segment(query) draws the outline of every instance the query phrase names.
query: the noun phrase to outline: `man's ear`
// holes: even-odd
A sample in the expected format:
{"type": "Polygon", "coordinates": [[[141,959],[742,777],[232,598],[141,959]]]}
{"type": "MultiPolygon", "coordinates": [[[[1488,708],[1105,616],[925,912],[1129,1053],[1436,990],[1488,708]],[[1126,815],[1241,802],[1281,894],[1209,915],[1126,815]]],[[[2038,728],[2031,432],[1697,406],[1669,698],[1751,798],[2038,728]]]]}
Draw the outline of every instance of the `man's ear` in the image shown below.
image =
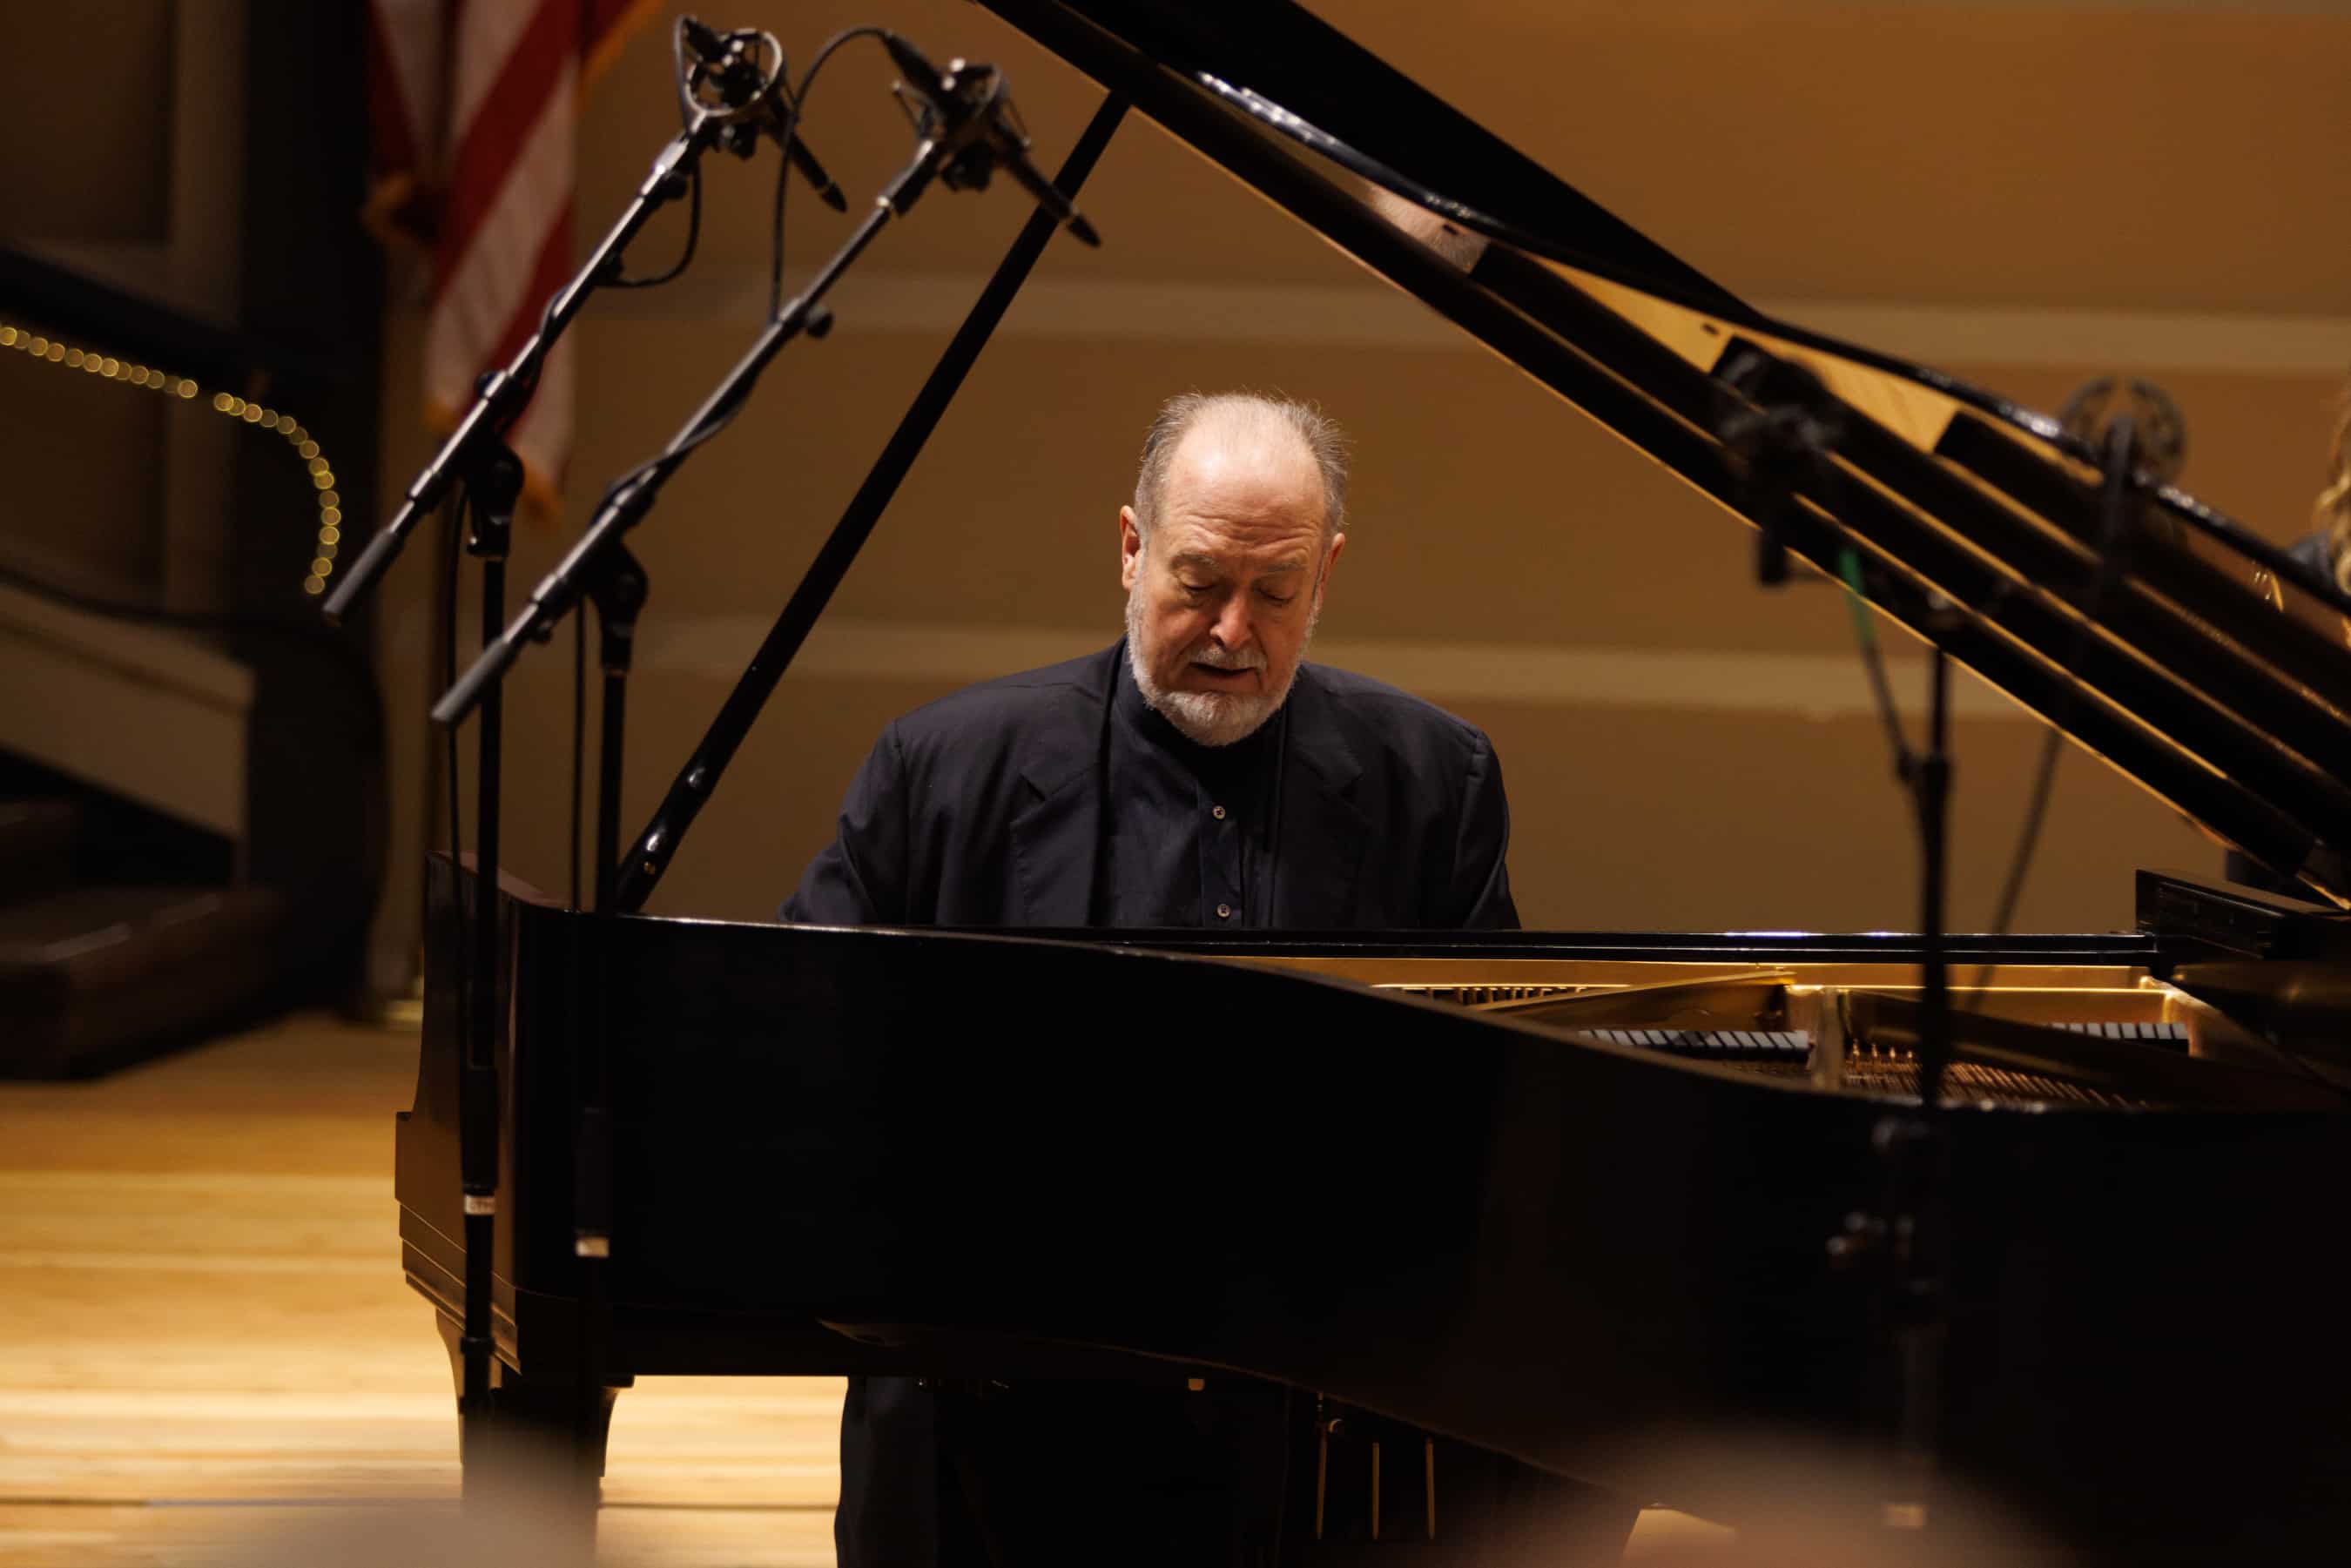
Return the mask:
{"type": "Polygon", "coordinates": [[[1121,579],[1123,588],[1131,593],[1135,585],[1142,563],[1144,544],[1142,533],[1132,506],[1123,506],[1119,511],[1121,543],[1121,579]]]}
{"type": "Polygon", "coordinates": [[[1342,532],[1333,536],[1329,545],[1315,590],[1315,602],[1312,608],[1318,616],[1322,609],[1323,593],[1335,569],[1336,563],[1343,549],[1346,539],[1345,534],[1342,532]]]}

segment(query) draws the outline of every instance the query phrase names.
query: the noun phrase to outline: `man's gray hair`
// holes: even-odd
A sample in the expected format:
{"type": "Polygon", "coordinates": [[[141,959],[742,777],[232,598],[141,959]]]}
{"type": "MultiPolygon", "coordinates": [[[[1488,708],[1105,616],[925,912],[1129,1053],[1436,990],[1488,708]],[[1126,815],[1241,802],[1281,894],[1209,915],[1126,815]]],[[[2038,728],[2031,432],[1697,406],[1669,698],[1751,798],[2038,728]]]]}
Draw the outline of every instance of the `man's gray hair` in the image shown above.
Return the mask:
{"type": "Polygon", "coordinates": [[[1170,399],[1158,413],[1148,430],[1142,451],[1133,504],[1140,531],[1146,538],[1157,514],[1168,469],[1184,436],[1204,418],[1212,416],[1249,424],[1279,425],[1295,435],[1313,459],[1321,476],[1325,507],[1324,533],[1326,539],[1343,529],[1347,477],[1347,438],[1340,426],[1313,405],[1280,396],[1245,392],[1185,393],[1170,399]]]}

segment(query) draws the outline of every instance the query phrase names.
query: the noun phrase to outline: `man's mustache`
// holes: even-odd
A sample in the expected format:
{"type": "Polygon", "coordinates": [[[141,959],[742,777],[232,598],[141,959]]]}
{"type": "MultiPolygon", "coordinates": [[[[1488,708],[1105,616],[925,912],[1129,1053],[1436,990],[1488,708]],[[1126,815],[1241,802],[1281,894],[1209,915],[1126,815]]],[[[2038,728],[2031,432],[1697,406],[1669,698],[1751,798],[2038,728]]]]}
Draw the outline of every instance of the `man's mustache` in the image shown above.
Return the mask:
{"type": "Polygon", "coordinates": [[[1208,643],[1202,643],[1187,652],[1186,661],[1219,669],[1246,670],[1266,668],[1268,662],[1262,649],[1253,647],[1238,653],[1228,652],[1208,643]]]}

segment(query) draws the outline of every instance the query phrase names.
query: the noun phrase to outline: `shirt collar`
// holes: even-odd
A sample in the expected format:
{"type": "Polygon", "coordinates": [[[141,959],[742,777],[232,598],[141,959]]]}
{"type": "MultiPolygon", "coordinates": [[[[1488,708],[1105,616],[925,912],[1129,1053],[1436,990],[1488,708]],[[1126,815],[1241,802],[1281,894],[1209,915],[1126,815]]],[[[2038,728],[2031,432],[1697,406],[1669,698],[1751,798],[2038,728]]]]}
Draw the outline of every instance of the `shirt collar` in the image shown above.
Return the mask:
{"type": "Polygon", "coordinates": [[[1228,783],[1259,777],[1280,753],[1281,734],[1287,723],[1288,701],[1250,735],[1225,747],[1205,747],[1190,739],[1145,701],[1135,680],[1126,643],[1123,639],[1117,653],[1113,705],[1118,721],[1127,732],[1182,765],[1190,774],[1205,782],[1228,783]]]}

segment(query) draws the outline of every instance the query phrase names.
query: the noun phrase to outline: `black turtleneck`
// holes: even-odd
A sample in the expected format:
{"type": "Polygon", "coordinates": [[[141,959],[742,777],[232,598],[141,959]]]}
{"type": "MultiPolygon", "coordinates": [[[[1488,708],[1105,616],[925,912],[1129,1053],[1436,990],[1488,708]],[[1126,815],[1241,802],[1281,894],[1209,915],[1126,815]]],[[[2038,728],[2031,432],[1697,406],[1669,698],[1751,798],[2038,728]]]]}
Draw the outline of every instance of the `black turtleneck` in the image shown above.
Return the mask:
{"type": "Polygon", "coordinates": [[[1287,705],[1249,737],[1224,747],[1200,747],[1146,705],[1121,649],[1108,727],[1102,864],[1095,899],[1095,923],[1112,928],[1235,928],[1267,925],[1274,865],[1273,826],[1278,809],[1287,705]]]}

